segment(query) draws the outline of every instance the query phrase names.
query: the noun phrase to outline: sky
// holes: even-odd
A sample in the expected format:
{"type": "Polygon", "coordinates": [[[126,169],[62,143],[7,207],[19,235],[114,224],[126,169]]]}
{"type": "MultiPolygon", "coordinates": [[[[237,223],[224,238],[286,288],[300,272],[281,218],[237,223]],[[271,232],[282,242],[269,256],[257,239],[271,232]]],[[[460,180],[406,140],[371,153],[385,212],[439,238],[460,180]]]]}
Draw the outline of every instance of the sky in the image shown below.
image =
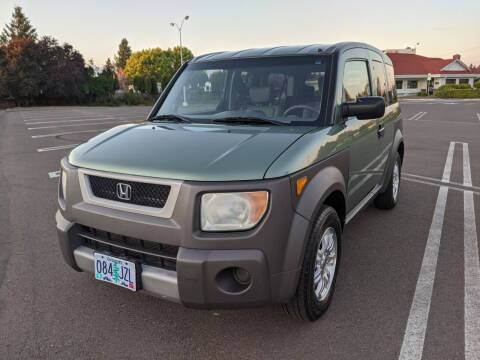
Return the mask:
{"type": "Polygon", "coordinates": [[[169,26],[170,22],[179,22],[187,14],[191,18],[183,26],[183,45],[189,48],[196,55],[218,51],[285,45],[314,44],[325,44],[343,41],[359,41],[368,43],[380,49],[414,47],[418,42],[417,53],[424,56],[448,58],[457,53],[461,54],[463,62],[480,65],[480,0],[440,0],[432,1],[390,0],[376,1],[340,0],[268,0],[243,0],[239,1],[219,0],[186,1],[142,0],[95,0],[0,0],[0,27],[10,21],[14,6],[21,6],[40,35],[50,35],[62,42],[68,42],[81,52],[86,60],[93,59],[96,65],[103,65],[108,57],[113,58],[121,38],[127,38],[133,51],[156,47],[165,48],[178,46],[178,31],[169,26]]]}

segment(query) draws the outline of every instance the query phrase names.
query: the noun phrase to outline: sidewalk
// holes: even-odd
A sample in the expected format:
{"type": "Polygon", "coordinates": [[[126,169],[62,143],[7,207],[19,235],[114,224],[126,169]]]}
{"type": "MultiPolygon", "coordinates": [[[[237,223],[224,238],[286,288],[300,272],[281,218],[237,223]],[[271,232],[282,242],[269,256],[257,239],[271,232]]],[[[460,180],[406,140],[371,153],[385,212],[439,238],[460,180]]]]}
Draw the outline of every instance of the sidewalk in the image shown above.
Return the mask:
{"type": "Polygon", "coordinates": [[[425,101],[429,102],[433,101],[434,102],[443,102],[447,101],[454,102],[463,102],[480,101],[480,98],[467,99],[451,98],[446,98],[426,97],[420,97],[414,96],[416,97],[400,97],[398,98],[399,102],[416,101],[421,102],[425,101]]]}

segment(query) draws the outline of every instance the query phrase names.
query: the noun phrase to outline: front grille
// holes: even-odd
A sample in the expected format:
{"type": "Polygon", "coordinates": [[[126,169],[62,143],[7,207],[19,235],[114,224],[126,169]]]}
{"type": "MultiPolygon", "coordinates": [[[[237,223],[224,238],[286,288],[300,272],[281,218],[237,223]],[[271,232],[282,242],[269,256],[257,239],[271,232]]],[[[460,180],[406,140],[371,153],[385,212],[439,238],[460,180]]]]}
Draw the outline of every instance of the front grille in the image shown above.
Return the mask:
{"type": "Polygon", "coordinates": [[[171,187],[172,186],[166,185],[138,182],[90,175],[88,176],[92,192],[96,197],[114,201],[117,201],[131,204],[157,208],[162,208],[164,207],[170,193],[171,187]],[[130,186],[131,189],[129,199],[123,199],[117,195],[117,184],[124,184],[130,186]]]}
{"type": "Polygon", "coordinates": [[[158,267],[170,270],[176,270],[176,259],[178,251],[178,246],[173,246],[135,238],[120,235],[85,226],[81,226],[78,236],[81,238],[83,245],[97,251],[111,254],[113,256],[123,257],[134,261],[138,260],[147,265],[158,267]]]}

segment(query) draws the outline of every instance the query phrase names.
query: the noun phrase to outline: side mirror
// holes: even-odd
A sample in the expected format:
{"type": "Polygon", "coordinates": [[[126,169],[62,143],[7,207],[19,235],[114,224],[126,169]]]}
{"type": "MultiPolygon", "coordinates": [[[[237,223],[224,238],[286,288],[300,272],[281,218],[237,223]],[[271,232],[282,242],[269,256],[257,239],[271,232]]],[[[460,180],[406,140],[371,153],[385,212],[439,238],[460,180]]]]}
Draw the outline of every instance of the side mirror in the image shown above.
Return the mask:
{"type": "Polygon", "coordinates": [[[344,118],[352,116],[356,116],[358,119],[363,120],[378,118],[382,117],[385,112],[385,102],[383,97],[377,96],[371,96],[367,97],[362,97],[358,98],[356,102],[346,102],[342,104],[342,113],[344,118]]]}

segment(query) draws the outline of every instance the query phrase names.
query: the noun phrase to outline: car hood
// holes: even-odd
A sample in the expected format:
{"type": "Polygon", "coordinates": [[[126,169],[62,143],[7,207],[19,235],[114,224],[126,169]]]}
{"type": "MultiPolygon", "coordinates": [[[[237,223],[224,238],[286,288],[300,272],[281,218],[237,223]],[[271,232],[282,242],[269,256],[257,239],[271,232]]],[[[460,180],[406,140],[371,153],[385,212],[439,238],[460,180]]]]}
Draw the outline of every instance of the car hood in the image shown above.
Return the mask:
{"type": "Polygon", "coordinates": [[[69,156],[69,161],[72,165],[84,168],[111,172],[169,179],[204,181],[226,181],[262,179],[269,167],[279,155],[300,137],[313,128],[302,126],[258,126],[211,124],[194,124],[145,123],[118,126],[91,139],[73,150],[69,156]]]}

